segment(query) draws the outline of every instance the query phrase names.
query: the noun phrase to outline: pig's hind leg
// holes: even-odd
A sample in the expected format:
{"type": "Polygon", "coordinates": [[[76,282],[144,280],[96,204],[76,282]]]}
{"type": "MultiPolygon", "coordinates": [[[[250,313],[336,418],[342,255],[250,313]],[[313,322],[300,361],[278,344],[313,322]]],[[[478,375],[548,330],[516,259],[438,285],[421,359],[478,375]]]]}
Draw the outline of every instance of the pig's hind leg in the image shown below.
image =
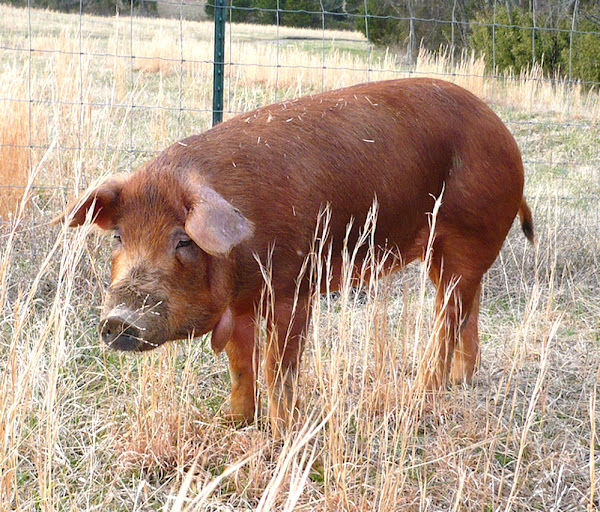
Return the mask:
{"type": "Polygon", "coordinates": [[[428,347],[420,373],[419,379],[426,389],[433,390],[445,387],[450,377],[453,382],[471,381],[479,353],[479,342],[477,329],[479,306],[480,283],[485,267],[478,264],[472,256],[477,254],[476,244],[468,244],[468,240],[458,238],[454,240],[442,236],[445,242],[435,241],[429,276],[437,288],[436,301],[436,315],[434,325],[433,342],[428,347]],[[473,250],[463,250],[466,246],[473,250]]]}

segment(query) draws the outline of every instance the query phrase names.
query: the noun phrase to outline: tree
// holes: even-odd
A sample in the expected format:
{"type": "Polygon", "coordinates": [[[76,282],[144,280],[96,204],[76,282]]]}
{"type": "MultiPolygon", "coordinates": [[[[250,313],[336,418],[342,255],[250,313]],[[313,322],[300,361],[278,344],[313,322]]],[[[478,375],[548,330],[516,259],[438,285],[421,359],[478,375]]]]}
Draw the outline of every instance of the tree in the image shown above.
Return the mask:
{"type": "Polygon", "coordinates": [[[564,8],[565,3],[546,2],[541,1],[535,12],[526,7],[505,5],[497,6],[495,13],[489,8],[477,14],[472,24],[471,47],[485,55],[489,68],[495,65],[498,72],[510,68],[517,72],[528,68],[535,64],[540,66],[548,76],[559,74],[589,82],[600,83],[600,19],[595,13],[593,4],[583,2],[582,8],[576,13],[572,2],[570,11],[564,8]]]}
{"type": "MultiPolygon", "coordinates": [[[[255,7],[255,0],[231,0],[228,2],[227,19],[231,19],[232,22],[247,23],[254,22],[256,17],[256,10],[252,8],[255,7]]],[[[213,3],[207,2],[205,6],[205,11],[211,18],[214,17],[215,7],[213,3]]]]}
{"type": "MultiPolygon", "coordinates": [[[[133,9],[136,13],[147,14],[152,14],[156,12],[156,2],[149,2],[146,0],[36,0],[33,6],[37,8],[41,8],[65,12],[77,12],[81,11],[88,14],[107,15],[114,15],[116,11],[125,12],[131,12],[133,2],[133,9]]],[[[18,6],[28,6],[27,0],[4,0],[8,3],[18,6]]]]}
{"type": "Polygon", "coordinates": [[[322,13],[320,2],[317,0],[286,0],[282,3],[284,4],[283,25],[310,28],[322,27],[322,13]]]}
{"type": "MultiPolygon", "coordinates": [[[[290,26],[320,28],[323,24],[323,13],[325,13],[325,23],[327,27],[343,25],[346,21],[347,16],[343,9],[345,0],[230,0],[231,21],[266,24],[277,24],[290,26]]],[[[205,10],[211,18],[214,14],[214,4],[207,4],[205,10]]]]}
{"type": "Polygon", "coordinates": [[[412,54],[421,46],[434,50],[439,49],[440,45],[452,45],[456,48],[461,48],[468,45],[468,36],[469,20],[473,15],[477,6],[481,4],[482,0],[366,0],[366,14],[364,0],[358,10],[362,16],[357,18],[356,28],[368,36],[370,40],[376,44],[385,45],[406,45],[412,54]]]}

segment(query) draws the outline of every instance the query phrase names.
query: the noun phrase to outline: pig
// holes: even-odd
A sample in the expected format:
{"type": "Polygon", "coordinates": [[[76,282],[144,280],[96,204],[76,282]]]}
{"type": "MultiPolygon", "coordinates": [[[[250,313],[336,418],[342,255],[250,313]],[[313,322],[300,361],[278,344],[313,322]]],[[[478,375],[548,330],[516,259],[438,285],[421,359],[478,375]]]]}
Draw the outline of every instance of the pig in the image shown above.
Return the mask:
{"type": "MultiPolygon", "coordinates": [[[[392,252],[397,256],[389,271],[425,257],[429,245],[429,275],[436,288],[436,312],[439,326],[433,363],[422,369],[424,387],[435,390],[453,382],[471,381],[479,357],[478,320],[481,279],[496,258],[517,214],[526,237],[533,242],[533,216],[523,196],[524,174],[520,151],[509,130],[485,103],[459,85],[426,77],[368,83],[269,105],[234,117],[203,133],[179,141],[132,173],[116,174],[85,192],[56,219],[74,227],[90,218],[98,226],[115,234],[111,277],[100,321],[100,338],[111,348],[128,351],[147,351],[172,340],[211,333],[211,345],[216,353],[227,352],[231,378],[230,417],[236,421],[251,422],[257,413],[256,384],[255,329],[264,281],[260,266],[269,260],[273,293],[264,365],[273,433],[280,436],[296,418],[298,404],[294,397],[294,386],[311,309],[309,273],[299,278],[305,258],[310,254],[317,220],[326,207],[330,216],[328,243],[331,249],[332,291],[339,285],[344,243],[352,250],[375,199],[378,211],[373,243],[378,253],[392,252]],[[438,204],[435,223],[431,215],[438,204]]],[[[359,268],[367,253],[359,251],[355,264],[359,268]]]]}

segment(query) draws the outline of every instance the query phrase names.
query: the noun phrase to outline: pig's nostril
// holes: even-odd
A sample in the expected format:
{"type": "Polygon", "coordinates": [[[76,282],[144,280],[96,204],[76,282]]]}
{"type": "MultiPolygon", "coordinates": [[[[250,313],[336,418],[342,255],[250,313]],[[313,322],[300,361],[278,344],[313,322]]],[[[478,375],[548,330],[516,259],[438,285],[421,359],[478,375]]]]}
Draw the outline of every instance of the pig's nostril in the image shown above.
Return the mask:
{"type": "Polygon", "coordinates": [[[123,319],[119,317],[110,317],[101,322],[100,329],[100,334],[103,341],[112,348],[123,350],[138,350],[141,343],[140,332],[138,328],[123,319]]]}

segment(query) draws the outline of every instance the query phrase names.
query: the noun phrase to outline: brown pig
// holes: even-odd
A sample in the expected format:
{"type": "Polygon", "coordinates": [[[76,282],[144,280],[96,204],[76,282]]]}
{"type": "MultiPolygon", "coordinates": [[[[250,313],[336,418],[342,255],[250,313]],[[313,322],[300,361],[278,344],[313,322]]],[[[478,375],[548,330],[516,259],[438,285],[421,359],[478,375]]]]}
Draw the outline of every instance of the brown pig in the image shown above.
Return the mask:
{"type": "MultiPolygon", "coordinates": [[[[317,218],[326,206],[330,210],[333,290],[338,282],[348,222],[362,226],[375,199],[379,212],[373,240],[378,252],[393,251],[398,261],[394,267],[424,258],[433,225],[430,277],[437,288],[437,311],[441,320],[435,363],[422,370],[429,388],[441,387],[449,381],[471,380],[479,353],[478,320],[480,281],[496,257],[518,212],[525,235],[533,241],[532,215],[523,197],[523,168],[518,145],[500,119],[478,97],[455,85],[439,80],[418,78],[370,83],[274,104],[233,118],[205,132],[178,142],[132,173],[113,176],[83,195],[61,215],[71,227],[81,225],[89,214],[101,229],[112,230],[116,239],[111,278],[100,323],[101,339],[115,349],[141,351],[154,348],[168,341],[212,332],[212,348],[228,354],[232,386],[230,410],[234,419],[251,420],[255,414],[255,326],[263,282],[259,262],[272,261],[273,301],[265,366],[273,429],[278,435],[295,413],[292,391],[310,311],[308,277],[297,283],[302,264],[311,250],[317,218]],[[434,225],[430,219],[437,198],[442,198],[434,225]]],[[[358,238],[359,228],[353,228],[348,239],[351,248],[358,238]]]]}

